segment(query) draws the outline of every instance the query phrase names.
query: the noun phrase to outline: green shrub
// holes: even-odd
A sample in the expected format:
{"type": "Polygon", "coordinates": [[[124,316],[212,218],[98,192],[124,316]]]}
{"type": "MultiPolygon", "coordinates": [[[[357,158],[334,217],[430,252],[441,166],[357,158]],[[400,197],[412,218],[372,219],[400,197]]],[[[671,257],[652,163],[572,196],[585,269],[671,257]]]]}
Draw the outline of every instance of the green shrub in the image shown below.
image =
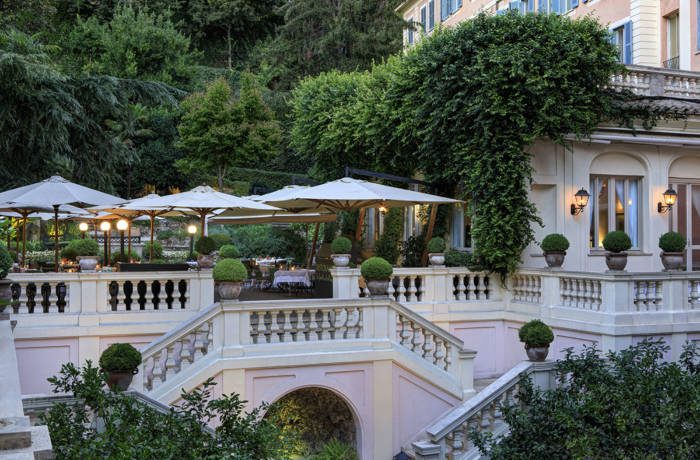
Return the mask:
{"type": "Polygon", "coordinates": [[[540,320],[533,320],[526,323],[520,328],[519,333],[520,341],[525,343],[529,347],[546,347],[555,339],[551,328],[540,320]]]}
{"type": "Polygon", "coordinates": [[[455,249],[449,249],[445,254],[445,265],[449,267],[467,267],[471,265],[472,259],[472,254],[468,252],[459,251],[455,249]]]}
{"type": "Polygon", "coordinates": [[[384,218],[384,228],[383,232],[376,242],[375,247],[375,255],[383,258],[393,265],[397,264],[400,254],[400,249],[399,247],[403,233],[404,213],[404,208],[390,208],[387,212],[384,218]]]}
{"type": "Polygon", "coordinates": [[[389,280],[393,271],[391,264],[381,257],[371,257],[363,262],[361,265],[361,275],[367,280],[389,280]]]}
{"type": "Polygon", "coordinates": [[[356,451],[351,445],[335,439],[331,439],[330,441],[323,445],[320,451],[310,457],[310,460],[357,460],[358,456],[356,451]]]}
{"type": "Polygon", "coordinates": [[[130,344],[126,343],[114,343],[107,348],[102,354],[99,359],[100,367],[105,371],[130,371],[135,369],[141,364],[142,358],[140,352],[130,344]]]}
{"type": "Polygon", "coordinates": [[[236,259],[241,257],[240,252],[236,246],[232,244],[226,244],[221,246],[219,250],[219,254],[221,258],[229,258],[236,259]]]}
{"type": "MultiPolygon", "coordinates": [[[[163,248],[161,243],[157,241],[153,241],[153,259],[163,259],[163,248]]],[[[143,258],[146,260],[150,259],[150,251],[151,245],[150,241],[145,243],[143,250],[143,258]]]]}
{"type": "Polygon", "coordinates": [[[563,234],[553,233],[546,236],[542,241],[540,245],[541,249],[545,252],[562,252],[567,250],[570,245],[568,240],[563,234]]]}
{"type": "Polygon", "coordinates": [[[0,279],[5,279],[13,265],[13,260],[8,250],[4,247],[0,247],[0,279]]]}
{"type": "Polygon", "coordinates": [[[97,256],[99,253],[99,245],[96,240],[90,239],[76,239],[69,242],[67,246],[62,251],[62,256],[67,259],[74,260],[79,256],[97,256]]]}
{"type": "Polygon", "coordinates": [[[625,232],[621,231],[614,231],[607,234],[603,240],[603,246],[606,250],[610,252],[617,253],[625,251],[631,248],[631,241],[629,236],[625,232]]]}
{"type": "Polygon", "coordinates": [[[121,252],[118,250],[111,254],[111,262],[113,265],[120,261],[125,263],[130,261],[128,260],[132,260],[133,262],[137,262],[141,260],[141,257],[133,249],[131,252],[131,257],[129,257],[128,250],[125,250],[124,257],[121,257],[121,252]]]}
{"type": "Polygon", "coordinates": [[[200,254],[205,255],[213,254],[212,253],[217,250],[217,245],[214,239],[208,236],[202,236],[196,241],[195,246],[196,251],[200,254]]]}
{"type": "Polygon", "coordinates": [[[215,281],[243,282],[248,277],[248,273],[246,267],[240,260],[231,258],[226,258],[219,261],[215,266],[213,270],[213,277],[215,281]]]}
{"type": "Polygon", "coordinates": [[[404,242],[400,244],[402,259],[402,265],[405,267],[422,267],[422,255],[426,247],[424,235],[417,235],[415,236],[411,236],[404,242]]]}
{"type": "Polygon", "coordinates": [[[8,249],[8,251],[13,261],[18,262],[19,260],[19,255],[18,251],[12,249],[8,249]]]}
{"type": "Polygon", "coordinates": [[[685,250],[687,242],[685,238],[680,233],[671,231],[663,234],[659,240],[659,247],[665,252],[681,252],[685,250]]]}
{"type": "Polygon", "coordinates": [[[209,235],[210,238],[214,240],[216,244],[216,248],[219,249],[225,245],[229,245],[232,243],[232,239],[228,234],[224,233],[214,233],[209,235]]]}
{"type": "Polygon", "coordinates": [[[427,248],[429,253],[444,253],[446,248],[445,240],[441,237],[433,237],[428,243],[427,248]]]}
{"type": "Polygon", "coordinates": [[[341,236],[334,239],[331,245],[332,253],[335,254],[349,254],[352,249],[352,241],[346,237],[341,236]]]}

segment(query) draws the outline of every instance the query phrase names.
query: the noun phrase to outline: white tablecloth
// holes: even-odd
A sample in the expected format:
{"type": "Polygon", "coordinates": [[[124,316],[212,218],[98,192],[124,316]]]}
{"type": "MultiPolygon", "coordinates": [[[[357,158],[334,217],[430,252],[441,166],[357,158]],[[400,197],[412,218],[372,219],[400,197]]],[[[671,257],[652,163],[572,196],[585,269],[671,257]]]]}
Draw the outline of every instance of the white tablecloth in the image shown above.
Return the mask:
{"type": "Polygon", "coordinates": [[[279,270],[274,273],[274,279],[272,285],[274,287],[279,287],[280,284],[285,283],[301,285],[308,287],[312,285],[311,277],[315,271],[314,270],[300,269],[298,270],[279,270]]]}

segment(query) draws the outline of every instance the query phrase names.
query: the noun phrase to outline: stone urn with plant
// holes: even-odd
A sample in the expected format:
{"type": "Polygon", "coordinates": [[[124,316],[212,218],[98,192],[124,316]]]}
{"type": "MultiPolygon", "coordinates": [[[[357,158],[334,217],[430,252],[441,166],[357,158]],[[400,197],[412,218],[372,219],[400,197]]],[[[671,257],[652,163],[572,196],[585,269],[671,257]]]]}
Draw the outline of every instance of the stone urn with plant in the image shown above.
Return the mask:
{"type": "Polygon", "coordinates": [[[525,350],[530,361],[540,362],[545,360],[549,351],[549,346],[554,339],[554,336],[551,328],[540,320],[531,320],[523,325],[519,331],[519,340],[525,344],[525,350]]]}
{"type": "Polygon", "coordinates": [[[332,252],[331,257],[336,268],[347,268],[349,264],[351,256],[352,244],[351,240],[347,237],[339,236],[332,241],[331,248],[332,252]]]}
{"type": "Polygon", "coordinates": [[[12,281],[6,278],[12,268],[14,261],[8,250],[4,247],[0,246],[0,313],[2,313],[11,300],[11,285],[12,281]]]}
{"type": "Polygon", "coordinates": [[[566,251],[569,247],[569,241],[563,234],[553,233],[546,236],[542,241],[540,245],[546,262],[549,268],[560,268],[563,264],[566,255],[566,251]]]}
{"type": "Polygon", "coordinates": [[[364,278],[371,297],[386,297],[388,294],[388,288],[391,281],[391,277],[393,273],[393,268],[389,262],[380,257],[372,257],[362,262],[360,272],[364,278]]]}
{"type": "Polygon", "coordinates": [[[433,237],[428,243],[427,247],[430,265],[432,266],[445,267],[445,254],[446,244],[444,239],[440,237],[433,237]]]}
{"type": "Polygon", "coordinates": [[[659,240],[659,247],[662,251],[660,257],[661,257],[661,261],[666,271],[677,271],[683,269],[685,250],[687,242],[685,237],[679,233],[672,231],[662,234],[659,240]]]}
{"type": "Polygon", "coordinates": [[[132,380],[134,375],[138,373],[138,366],[142,363],[142,358],[140,352],[130,344],[126,343],[114,343],[105,350],[100,357],[99,362],[100,367],[107,375],[107,383],[110,389],[114,391],[118,390],[123,391],[127,390],[132,380]]]}
{"type": "Polygon", "coordinates": [[[218,247],[216,241],[210,237],[206,236],[201,236],[195,244],[195,249],[198,254],[197,259],[198,265],[200,269],[210,269],[214,266],[215,262],[214,254],[218,247]]]}
{"type": "Polygon", "coordinates": [[[240,295],[242,287],[242,283],[248,278],[248,272],[245,266],[240,260],[232,258],[224,258],[217,262],[213,270],[213,280],[218,283],[218,289],[219,295],[222,300],[236,300],[240,295]]]}
{"type": "Polygon", "coordinates": [[[607,234],[603,240],[603,246],[606,251],[606,263],[610,271],[622,271],[625,269],[627,262],[627,252],[632,246],[630,237],[624,231],[614,231],[607,234]]]}
{"type": "Polygon", "coordinates": [[[94,272],[98,263],[99,245],[94,239],[76,239],[69,242],[69,244],[62,250],[62,256],[67,259],[73,260],[77,260],[80,267],[80,272],[94,272]]]}

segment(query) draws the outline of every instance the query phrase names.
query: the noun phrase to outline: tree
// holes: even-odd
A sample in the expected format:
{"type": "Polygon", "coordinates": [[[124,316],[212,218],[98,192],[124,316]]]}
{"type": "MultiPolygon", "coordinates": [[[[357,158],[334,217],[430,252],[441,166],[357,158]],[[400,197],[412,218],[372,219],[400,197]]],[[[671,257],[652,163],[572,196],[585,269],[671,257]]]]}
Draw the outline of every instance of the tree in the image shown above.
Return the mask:
{"type": "Polygon", "coordinates": [[[694,345],[688,343],[678,362],[666,362],[663,357],[670,349],[660,340],[646,340],[621,352],[608,352],[604,357],[595,347],[587,348],[578,356],[568,349],[565,358],[556,365],[556,373],[562,383],[557,389],[543,391],[535,388],[529,378],[522,381],[517,396],[518,404],[504,407],[504,416],[509,428],[508,433],[500,438],[474,432],[470,436],[483,453],[494,459],[559,458],[610,458],[614,459],[643,458],[696,458],[700,448],[700,354],[694,345]]]}
{"type": "Polygon", "coordinates": [[[232,89],[225,79],[220,78],[209,84],[204,92],[194,93],[184,100],[182,104],[183,115],[178,129],[181,137],[181,145],[187,153],[187,157],[177,163],[185,171],[200,168],[216,172],[219,190],[223,189],[227,169],[231,167],[253,167],[257,161],[263,161],[278,151],[281,138],[280,128],[262,99],[260,89],[252,74],[244,72],[241,76],[239,95],[234,98],[232,89]]]}

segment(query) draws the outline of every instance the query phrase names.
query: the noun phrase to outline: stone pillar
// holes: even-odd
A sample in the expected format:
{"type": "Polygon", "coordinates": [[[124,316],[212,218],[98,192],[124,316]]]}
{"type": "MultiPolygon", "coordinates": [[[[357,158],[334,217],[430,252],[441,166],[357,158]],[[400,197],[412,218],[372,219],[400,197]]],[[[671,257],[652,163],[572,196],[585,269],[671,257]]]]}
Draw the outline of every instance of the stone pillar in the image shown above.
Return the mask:
{"type": "MultiPolygon", "coordinates": [[[[633,65],[661,66],[660,40],[660,8],[658,0],[630,0],[630,16],[632,23],[633,65]]],[[[690,0],[681,0],[681,4],[684,1],[690,0]]]]}
{"type": "Polygon", "coordinates": [[[395,453],[393,450],[393,430],[394,422],[393,393],[396,389],[391,384],[393,376],[392,369],[392,360],[374,361],[372,374],[373,384],[373,389],[372,393],[373,403],[373,454],[371,458],[378,459],[391,459],[395,453]]]}
{"type": "Polygon", "coordinates": [[[462,399],[465,401],[475,395],[474,384],[474,359],[478,353],[474,350],[463,349],[459,351],[459,373],[458,377],[462,386],[462,390],[463,394],[462,399]]]}
{"type": "Polygon", "coordinates": [[[440,460],[441,447],[439,445],[426,441],[419,441],[412,444],[416,460],[440,460]]]}
{"type": "Polygon", "coordinates": [[[359,298],[359,269],[344,269],[332,268],[330,271],[333,283],[333,299],[355,299],[359,298]]]}

